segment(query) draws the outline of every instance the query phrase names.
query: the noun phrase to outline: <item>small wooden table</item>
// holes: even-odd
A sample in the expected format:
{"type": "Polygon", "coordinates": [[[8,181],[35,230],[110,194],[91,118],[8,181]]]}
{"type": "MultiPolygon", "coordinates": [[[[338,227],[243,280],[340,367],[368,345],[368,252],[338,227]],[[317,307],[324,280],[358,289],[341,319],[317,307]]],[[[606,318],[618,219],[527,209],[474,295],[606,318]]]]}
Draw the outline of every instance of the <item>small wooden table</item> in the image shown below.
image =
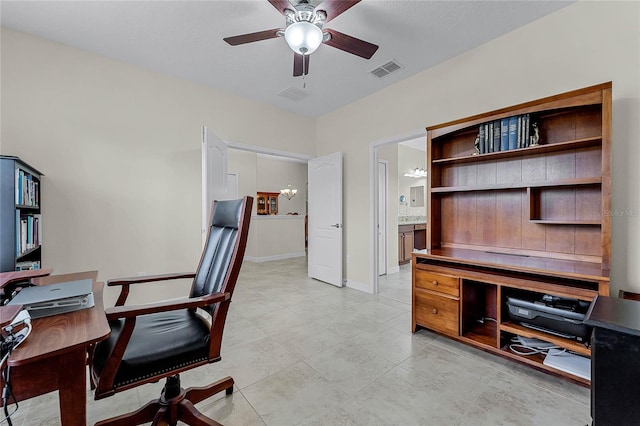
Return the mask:
{"type": "Polygon", "coordinates": [[[32,320],[33,329],[31,334],[11,355],[7,362],[11,369],[11,380],[14,397],[19,401],[58,390],[62,425],[86,425],[87,350],[94,344],[107,338],[110,332],[103,305],[103,283],[96,282],[97,272],[42,277],[37,284],[48,284],[89,278],[93,280],[94,307],[69,313],[56,315],[32,320]]]}

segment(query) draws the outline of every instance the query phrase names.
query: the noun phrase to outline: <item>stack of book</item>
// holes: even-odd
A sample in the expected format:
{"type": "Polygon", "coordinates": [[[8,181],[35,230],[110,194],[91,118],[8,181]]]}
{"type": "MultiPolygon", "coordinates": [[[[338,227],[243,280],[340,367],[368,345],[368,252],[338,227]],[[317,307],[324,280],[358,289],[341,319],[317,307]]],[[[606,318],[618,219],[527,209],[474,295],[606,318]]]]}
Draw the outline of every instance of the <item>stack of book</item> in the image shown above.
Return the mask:
{"type": "Polygon", "coordinates": [[[39,205],[39,183],[34,179],[32,175],[20,169],[16,169],[16,186],[15,201],[17,205],[31,206],[36,207],[39,205]]]}
{"type": "Polygon", "coordinates": [[[478,141],[479,143],[477,147],[478,153],[481,154],[504,151],[528,147],[531,143],[530,126],[530,114],[521,115],[509,117],[481,124],[479,127],[478,141]]]}
{"type": "Polygon", "coordinates": [[[26,252],[40,246],[42,238],[41,218],[41,214],[20,215],[20,211],[16,211],[16,256],[20,256],[26,252]]]}

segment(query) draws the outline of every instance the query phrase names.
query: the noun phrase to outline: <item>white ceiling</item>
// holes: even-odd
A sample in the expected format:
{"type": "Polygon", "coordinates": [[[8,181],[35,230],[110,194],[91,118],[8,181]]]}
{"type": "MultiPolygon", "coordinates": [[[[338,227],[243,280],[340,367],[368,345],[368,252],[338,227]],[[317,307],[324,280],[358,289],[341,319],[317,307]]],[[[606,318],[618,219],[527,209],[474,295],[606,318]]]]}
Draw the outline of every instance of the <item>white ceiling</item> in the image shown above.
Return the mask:
{"type": "Polygon", "coordinates": [[[570,4],[564,1],[434,1],[364,0],[324,26],[381,46],[369,61],[323,44],[310,58],[310,73],[305,77],[292,77],[293,53],[281,38],[232,47],[222,41],[223,37],[283,27],[285,18],[266,0],[204,1],[1,1],[1,25],[122,61],[217,88],[307,116],[319,116],[368,95],[570,4]],[[403,69],[382,79],[372,76],[369,71],[394,59],[403,69]],[[309,96],[297,102],[276,94],[290,87],[308,92],[309,96]]]}

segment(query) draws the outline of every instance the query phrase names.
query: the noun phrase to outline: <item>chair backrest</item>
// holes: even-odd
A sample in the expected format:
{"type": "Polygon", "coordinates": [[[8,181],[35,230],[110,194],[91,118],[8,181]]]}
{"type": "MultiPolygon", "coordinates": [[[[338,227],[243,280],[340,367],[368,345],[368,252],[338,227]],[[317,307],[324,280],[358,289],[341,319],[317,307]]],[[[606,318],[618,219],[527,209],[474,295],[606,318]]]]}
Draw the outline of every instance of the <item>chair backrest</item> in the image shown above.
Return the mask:
{"type": "Polygon", "coordinates": [[[640,301],[640,293],[633,292],[620,289],[619,292],[619,298],[630,300],[640,301]]]}
{"type": "MultiPolygon", "coordinates": [[[[212,205],[207,238],[191,289],[190,297],[198,297],[218,292],[227,292],[232,294],[244,255],[246,245],[253,199],[252,197],[246,197],[238,200],[213,201],[212,205]]],[[[210,306],[209,314],[213,314],[214,306],[210,306]]]]}

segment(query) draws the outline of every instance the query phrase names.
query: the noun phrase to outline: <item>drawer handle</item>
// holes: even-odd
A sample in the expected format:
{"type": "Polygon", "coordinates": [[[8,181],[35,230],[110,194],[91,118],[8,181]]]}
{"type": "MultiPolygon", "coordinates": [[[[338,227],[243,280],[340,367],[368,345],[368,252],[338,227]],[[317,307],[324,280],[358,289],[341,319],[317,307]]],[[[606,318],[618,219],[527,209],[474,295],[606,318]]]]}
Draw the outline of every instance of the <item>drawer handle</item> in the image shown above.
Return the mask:
{"type": "Polygon", "coordinates": [[[432,284],[435,286],[439,285],[438,284],[438,282],[439,281],[436,280],[432,281],[432,284]]]}
{"type": "Polygon", "coordinates": [[[438,312],[438,311],[435,307],[432,312],[434,313],[432,314],[437,314],[438,312]]]}

